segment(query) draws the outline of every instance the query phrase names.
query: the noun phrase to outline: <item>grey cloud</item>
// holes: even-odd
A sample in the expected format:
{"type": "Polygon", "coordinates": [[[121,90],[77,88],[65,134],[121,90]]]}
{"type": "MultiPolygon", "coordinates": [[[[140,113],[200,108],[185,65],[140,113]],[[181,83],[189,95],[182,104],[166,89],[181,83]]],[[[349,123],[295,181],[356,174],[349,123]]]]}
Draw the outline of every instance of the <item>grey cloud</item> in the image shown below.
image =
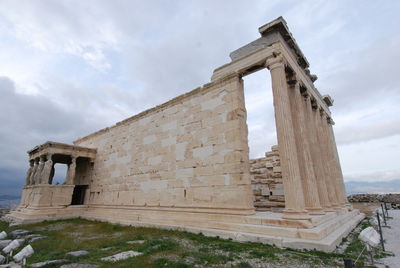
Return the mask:
{"type": "Polygon", "coordinates": [[[386,181],[399,180],[400,178],[400,169],[392,169],[390,170],[383,170],[377,171],[367,172],[352,174],[344,174],[344,177],[345,181],[350,181],[348,182],[354,181],[375,182],[381,182],[386,181]]]}
{"type": "Polygon", "coordinates": [[[393,120],[387,120],[376,123],[372,125],[354,127],[350,126],[343,128],[336,132],[336,139],[337,143],[342,145],[370,141],[370,140],[386,138],[395,135],[400,135],[400,119],[395,119],[393,120]]]}
{"type": "Polygon", "coordinates": [[[356,109],[362,106],[366,107],[370,103],[383,102],[384,98],[391,94],[393,99],[400,101],[400,87],[397,79],[398,75],[398,71],[397,64],[400,60],[400,38],[393,38],[390,40],[386,40],[378,42],[370,46],[360,53],[359,58],[352,59],[357,65],[337,72],[332,71],[331,75],[324,80],[323,84],[323,88],[332,88],[331,94],[336,100],[333,110],[339,113],[347,113],[352,109],[356,109]]]}
{"type": "Polygon", "coordinates": [[[0,168],[18,168],[25,169],[27,165],[27,160],[26,151],[39,144],[49,140],[71,143],[74,138],[84,135],[88,132],[97,128],[97,123],[86,120],[78,111],[70,112],[63,110],[52,102],[51,100],[43,96],[25,95],[16,93],[14,83],[8,78],[4,77],[0,77],[0,93],[2,97],[0,99],[0,120],[3,126],[0,130],[0,168]]]}

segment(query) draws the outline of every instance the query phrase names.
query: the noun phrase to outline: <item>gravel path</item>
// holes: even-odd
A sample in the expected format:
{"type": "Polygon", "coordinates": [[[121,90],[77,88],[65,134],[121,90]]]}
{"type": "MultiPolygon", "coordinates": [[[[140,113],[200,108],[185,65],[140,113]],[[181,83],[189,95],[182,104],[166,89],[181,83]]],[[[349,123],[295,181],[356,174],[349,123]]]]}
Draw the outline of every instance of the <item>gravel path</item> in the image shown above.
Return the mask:
{"type": "Polygon", "coordinates": [[[383,236],[386,241],[385,247],[386,251],[392,252],[395,256],[382,259],[383,262],[391,268],[400,268],[400,210],[389,210],[389,216],[394,218],[393,219],[389,219],[387,223],[391,228],[383,228],[383,236]]]}

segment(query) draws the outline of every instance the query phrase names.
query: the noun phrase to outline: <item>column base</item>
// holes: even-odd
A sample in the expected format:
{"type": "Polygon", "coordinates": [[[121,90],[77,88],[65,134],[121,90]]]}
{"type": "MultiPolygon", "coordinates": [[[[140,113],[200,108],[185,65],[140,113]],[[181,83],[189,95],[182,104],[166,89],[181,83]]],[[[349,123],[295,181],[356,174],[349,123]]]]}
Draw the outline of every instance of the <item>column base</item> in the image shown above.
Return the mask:
{"type": "Polygon", "coordinates": [[[331,206],[327,207],[325,207],[322,209],[326,212],[335,212],[336,210],[331,206]]]}
{"type": "Polygon", "coordinates": [[[313,215],[324,215],[326,214],[322,207],[312,208],[310,208],[306,207],[306,209],[308,212],[308,214],[313,215]]]}
{"type": "Polygon", "coordinates": [[[311,219],[311,216],[309,216],[307,211],[305,210],[298,210],[288,209],[284,209],[282,218],[285,219],[302,220],[307,220],[311,219]]]}

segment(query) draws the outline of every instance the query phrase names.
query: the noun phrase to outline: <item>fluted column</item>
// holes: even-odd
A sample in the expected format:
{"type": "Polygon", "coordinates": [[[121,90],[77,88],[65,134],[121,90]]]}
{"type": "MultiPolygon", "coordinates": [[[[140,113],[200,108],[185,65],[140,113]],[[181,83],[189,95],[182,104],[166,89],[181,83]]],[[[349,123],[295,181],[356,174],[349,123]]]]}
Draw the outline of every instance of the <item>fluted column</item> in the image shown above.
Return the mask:
{"type": "Polygon", "coordinates": [[[72,156],[71,163],[68,167],[67,176],[66,184],[68,185],[72,185],[74,184],[74,180],[76,171],[76,157],[74,156],[72,156]]]}
{"type": "Polygon", "coordinates": [[[300,91],[300,86],[298,82],[296,82],[289,92],[291,92],[289,96],[292,104],[292,115],[293,119],[295,136],[301,175],[305,202],[305,209],[311,214],[319,215],[324,214],[324,212],[320,204],[315,174],[313,166],[313,160],[311,154],[311,147],[309,138],[310,134],[308,130],[308,123],[306,117],[306,106],[307,104],[300,91]]]}
{"type": "Polygon", "coordinates": [[[268,58],[266,62],[266,67],[270,70],[272,82],[273,99],[275,111],[275,117],[280,158],[282,170],[282,175],[284,188],[285,200],[284,218],[295,219],[306,219],[310,218],[305,209],[305,205],[299,165],[295,138],[289,97],[288,87],[286,79],[284,62],[282,56],[279,55],[273,58],[268,58]]]}
{"type": "Polygon", "coordinates": [[[319,108],[317,112],[317,119],[316,121],[317,125],[317,129],[318,139],[320,147],[324,174],[324,178],[327,186],[328,196],[332,208],[336,208],[338,207],[335,183],[335,179],[333,173],[329,151],[329,146],[325,129],[324,123],[326,123],[326,119],[324,111],[319,108]]]}
{"type": "Polygon", "coordinates": [[[329,118],[327,126],[327,132],[329,137],[329,141],[331,146],[331,151],[333,159],[333,167],[335,171],[335,175],[337,186],[336,185],[338,192],[338,202],[339,206],[344,207],[346,206],[347,200],[344,183],[343,179],[343,175],[341,167],[338,153],[334,134],[332,126],[334,122],[329,118]]]}
{"type": "Polygon", "coordinates": [[[34,160],[30,160],[29,163],[30,166],[29,166],[26,177],[26,185],[30,185],[30,178],[32,174],[34,167],[34,160]]]}
{"type": "Polygon", "coordinates": [[[328,196],[328,192],[327,185],[325,181],[325,175],[323,169],[323,165],[321,155],[321,151],[318,140],[317,125],[316,123],[318,119],[318,113],[315,106],[313,106],[310,96],[307,94],[305,97],[307,113],[307,118],[308,126],[311,151],[311,154],[314,165],[313,164],[314,169],[314,173],[316,178],[316,183],[318,190],[319,199],[321,205],[325,211],[332,211],[330,202],[328,196]]]}

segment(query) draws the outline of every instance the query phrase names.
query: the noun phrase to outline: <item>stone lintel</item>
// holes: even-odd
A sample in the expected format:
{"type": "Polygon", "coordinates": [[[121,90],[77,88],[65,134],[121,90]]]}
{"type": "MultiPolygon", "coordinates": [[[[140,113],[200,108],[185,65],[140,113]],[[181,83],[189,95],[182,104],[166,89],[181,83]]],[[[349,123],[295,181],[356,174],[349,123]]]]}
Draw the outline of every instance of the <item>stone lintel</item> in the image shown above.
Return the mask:
{"type": "Polygon", "coordinates": [[[48,141],[43,144],[37,146],[27,152],[30,159],[34,159],[44,155],[51,154],[56,154],[87,158],[91,159],[92,162],[96,157],[97,150],[96,149],[78,146],[61,143],[57,142],[48,141]]]}
{"type": "Polygon", "coordinates": [[[306,69],[309,67],[309,63],[297,44],[295,39],[289,29],[286,22],[283,18],[282,16],[281,16],[276,19],[260,27],[259,28],[259,33],[264,37],[268,36],[275,32],[279,32],[292,51],[296,55],[298,64],[303,68],[306,69]]]}

